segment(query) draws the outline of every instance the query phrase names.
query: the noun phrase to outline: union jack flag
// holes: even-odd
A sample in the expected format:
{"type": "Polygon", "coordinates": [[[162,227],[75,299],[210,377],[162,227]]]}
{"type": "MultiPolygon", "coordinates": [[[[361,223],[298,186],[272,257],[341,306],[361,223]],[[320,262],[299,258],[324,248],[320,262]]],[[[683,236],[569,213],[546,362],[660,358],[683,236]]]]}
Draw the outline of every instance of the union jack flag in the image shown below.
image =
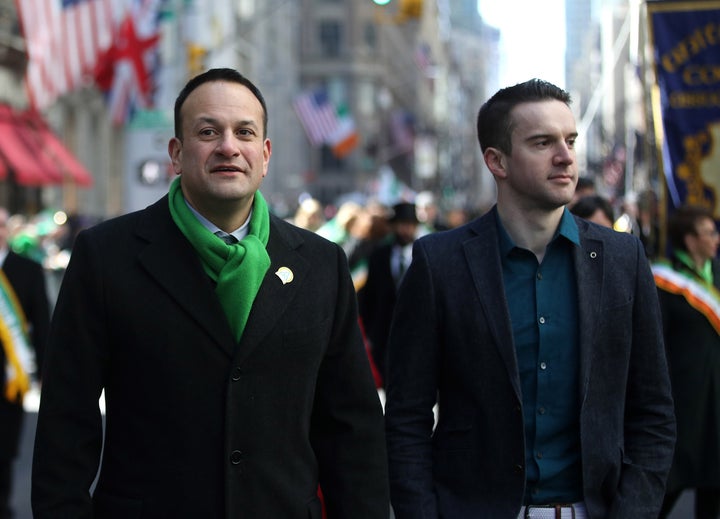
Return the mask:
{"type": "Polygon", "coordinates": [[[94,84],[107,94],[108,109],[115,124],[122,124],[136,107],[145,108],[152,106],[153,74],[156,63],[153,56],[159,37],[157,30],[159,13],[163,0],[16,0],[21,26],[25,36],[28,58],[26,85],[30,106],[37,110],[42,110],[50,106],[62,95],[94,84]]]}

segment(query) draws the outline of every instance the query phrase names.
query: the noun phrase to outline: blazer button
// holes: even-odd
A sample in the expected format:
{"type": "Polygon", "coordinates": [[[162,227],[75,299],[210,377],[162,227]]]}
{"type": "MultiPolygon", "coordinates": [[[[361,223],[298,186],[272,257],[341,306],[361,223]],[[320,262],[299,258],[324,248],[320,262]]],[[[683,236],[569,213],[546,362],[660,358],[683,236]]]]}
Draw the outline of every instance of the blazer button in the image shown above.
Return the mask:
{"type": "Polygon", "coordinates": [[[242,375],[242,371],[241,368],[237,367],[233,370],[232,379],[234,381],[239,381],[242,375]]]}
{"type": "Polygon", "coordinates": [[[523,470],[523,466],[520,464],[516,464],[514,467],[514,471],[517,473],[521,473],[523,470]]]}
{"type": "Polygon", "coordinates": [[[241,451],[237,450],[235,450],[231,453],[230,460],[233,465],[237,465],[241,463],[243,455],[241,451]]]}

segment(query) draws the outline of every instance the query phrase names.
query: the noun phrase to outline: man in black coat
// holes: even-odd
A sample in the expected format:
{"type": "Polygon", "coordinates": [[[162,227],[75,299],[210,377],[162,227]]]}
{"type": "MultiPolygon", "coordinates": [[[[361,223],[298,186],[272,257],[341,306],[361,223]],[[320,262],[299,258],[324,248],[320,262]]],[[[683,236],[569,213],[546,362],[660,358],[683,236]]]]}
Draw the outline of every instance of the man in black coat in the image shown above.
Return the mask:
{"type": "MultiPolygon", "coordinates": [[[[8,246],[8,228],[9,212],[4,208],[0,208],[0,266],[2,274],[0,285],[9,292],[5,297],[12,298],[18,302],[22,315],[17,317],[24,320],[28,326],[29,334],[26,341],[34,350],[37,371],[35,375],[39,377],[43,348],[49,325],[49,306],[43,269],[38,263],[12,252],[8,246]]],[[[6,367],[9,360],[6,351],[8,346],[4,344],[0,348],[0,388],[4,389],[0,395],[0,519],[11,518],[10,500],[12,477],[12,463],[18,452],[23,419],[22,395],[14,394],[10,398],[6,395],[8,371],[6,367]]],[[[27,364],[24,371],[30,371],[31,367],[27,364]]],[[[22,374],[28,377],[33,373],[26,372],[22,374]]],[[[12,349],[21,347],[17,343],[12,349]]]]}
{"type": "Polygon", "coordinates": [[[268,170],[271,151],[265,102],[257,87],[234,69],[212,69],[190,80],[175,101],[175,135],[167,146],[176,176],[167,195],[144,210],[106,221],[78,235],[56,304],[47,350],[33,464],[32,500],[34,519],[235,518],[321,518],[320,486],[328,519],[387,519],[390,510],[382,411],[358,325],[356,298],[345,255],[339,246],[270,214],[259,188],[268,170]],[[104,432],[97,399],[105,389],[106,425],[104,432]],[[101,471],[93,494],[89,493],[99,465],[101,471]]]}
{"type": "Polygon", "coordinates": [[[397,288],[412,260],[412,245],[416,237],[419,223],[414,202],[400,202],[393,206],[389,219],[391,231],[390,239],[373,250],[368,259],[368,269],[366,283],[358,294],[360,314],[370,345],[373,360],[384,381],[386,365],[386,348],[396,297],[397,288]]]}

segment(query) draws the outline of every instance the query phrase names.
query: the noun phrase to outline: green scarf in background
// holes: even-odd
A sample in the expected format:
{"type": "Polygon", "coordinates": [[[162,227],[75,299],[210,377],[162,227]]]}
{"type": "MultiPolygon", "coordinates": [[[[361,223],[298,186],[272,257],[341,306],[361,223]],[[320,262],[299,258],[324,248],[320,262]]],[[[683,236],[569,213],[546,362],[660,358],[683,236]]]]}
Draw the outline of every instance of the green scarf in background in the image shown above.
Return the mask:
{"type": "Polygon", "coordinates": [[[187,205],[180,187],[181,176],[172,181],[169,192],[169,207],[173,220],[198,253],[205,271],[216,283],[216,292],[232,329],[236,340],[240,340],[255,298],[271,262],[266,250],[269,234],[269,210],[261,193],[256,190],[248,235],[238,243],[229,245],[204,227],[187,205]]]}

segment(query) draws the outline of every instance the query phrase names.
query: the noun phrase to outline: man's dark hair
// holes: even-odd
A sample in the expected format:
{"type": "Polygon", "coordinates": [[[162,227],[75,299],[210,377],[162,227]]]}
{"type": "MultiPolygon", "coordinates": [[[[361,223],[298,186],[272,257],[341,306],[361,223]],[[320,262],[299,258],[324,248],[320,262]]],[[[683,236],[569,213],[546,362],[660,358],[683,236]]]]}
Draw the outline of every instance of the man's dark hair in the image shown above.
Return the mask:
{"type": "Polygon", "coordinates": [[[235,69],[227,68],[210,69],[192,78],[183,88],[176,99],[174,107],[174,127],[175,137],[182,139],[182,129],[181,108],[185,101],[192,91],[201,85],[208,82],[217,81],[234,82],[242,85],[249,89],[261,104],[263,112],[263,138],[267,137],[267,129],[268,119],[266,103],[262,94],[258,88],[247,78],[235,69]]]}
{"type": "Polygon", "coordinates": [[[697,230],[696,226],[699,221],[706,219],[714,220],[713,214],[711,210],[702,206],[688,205],[684,205],[674,210],[671,214],[668,221],[668,235],[671,245],[675,250],[679,250],[687,252],[687,249],[684,238],[688,235],[697,235],[697,230]]]}
{"type": "Polygon", "coordinates": [[[512,150],[511,138],[514,124],[511,114],[512,109],[519,104],[529,102],[534,102],[550,100],[558,100],[569,106],[571,102],[570,94],[549,82],[539,79],[531,79],[531,80],[501,89],[482,105],[479,111],[477,119],[477,130],[479,143],[483,152],[489,147],[497,148],[506,154],[510,154],[512,150]]]}

